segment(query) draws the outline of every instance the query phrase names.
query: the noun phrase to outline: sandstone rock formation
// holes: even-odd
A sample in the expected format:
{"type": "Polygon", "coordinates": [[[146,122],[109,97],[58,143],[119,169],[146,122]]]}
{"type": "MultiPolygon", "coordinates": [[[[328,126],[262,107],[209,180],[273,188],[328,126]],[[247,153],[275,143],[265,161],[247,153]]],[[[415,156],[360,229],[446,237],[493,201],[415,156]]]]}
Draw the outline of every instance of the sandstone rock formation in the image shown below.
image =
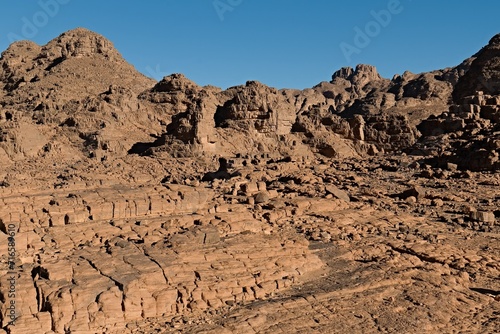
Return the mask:
{"type": "Polygon", "coordinates": [[[255,81],[223,90],[212,86],[201,87],[181,74],[170,75],[157,82],[142,75],[126,63],[110,41],[81,27],[63,34],[42,47],[27,41],[13,43],[0,57],[0,334],[33,333],[346,333],[497,332],[500,308],[499,175],[500,160],[498,35],[475,56],[452,68],[419,74],[406,72],[391,79],[383,79],[372,65],[338,69],[331,79],[306,90],[276,89],[255,81]]]}

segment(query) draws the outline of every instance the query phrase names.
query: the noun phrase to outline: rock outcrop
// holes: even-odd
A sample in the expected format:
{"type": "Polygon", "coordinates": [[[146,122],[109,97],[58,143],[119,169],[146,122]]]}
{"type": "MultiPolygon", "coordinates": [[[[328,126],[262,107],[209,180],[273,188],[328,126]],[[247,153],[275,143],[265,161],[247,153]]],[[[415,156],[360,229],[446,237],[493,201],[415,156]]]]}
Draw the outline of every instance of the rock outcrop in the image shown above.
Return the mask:
{"type": "Polygon", "coordinates": [[[500,138],[498,134],[499,129],[500,111],[500,34],[491,39],[490,43],[477,53],[471,65],[470,70],[459,79],[453,91],[454,104],[449,107],[449,111],[422,121],[418,128],[422,134],[420,141],[413,149],[424,154],[435,156],[427,160],[432,164],[442,167],[452,164],[457,166],[461,169],[479,171],[491,171],[498,170],[500,166],[500,138]]]}
{"type": "MultiPolygon", "coordinates": [[[[191,187],[170,185],[165,188],[141,188],[138,192],[117,185],[111,188],[88,189],[67,194],[63,192],[20,194],[3,194],[1,198],[0,229],[3,236],[13,223],[16,227],[17,250],[22,268],[16,277],[18,290],[16,326],[9,327],[10,332],[19,333],[35,329],[44,332],[64,333],[69,331],[106,332],[125,327],[127,323],[153,317],[170,317],[217,308],[228,304],[263,299],[296,283],[300,276],[322,268],[322,262],[306,248],[309,242],[297,235],[268,236],[265,224],[243,213],[208,219],[210,204],[213,194],[208,190],[196,190],[191,187]],[[27,259],[33,256],[39,257],[35,264],[27,259]],[[196,223],[200,219],[208,224],[196,223]]],[[[3,296],[8,296],[7,273],[1,271],[0,291],[3,296]]],[[[3,316],[8,310],[8,304],[2,304],[1,327],[7,327],[10,319],[3,316]]],[[[7,253],[7,245],[2,242],[2,255],[7,253]]]]}
{"type": "Polygon", "coordinates": [[[490,40],[489,44],[482,49],[475,55],[475,59],[472,63],[469,70],[458,82],[453,93],[453,99],[456,104],[461,104],[463,99],[468,96],[472,96],[481,91],[488,95],[500,95],[500,34],[498,34],[490,40]]]}
{"type": "Polygon", "coordinates": [[[416,150],[427,155],[435,156],[428,161],[440,167],[446,166],[450,163],[456,165],[461,169],[477,171],[492,171],[500,169],[500,138],[499,134],[500,106],[500,96],[485,95],[479,91],[477,95],[464,98],[462,104],[452,106],[449,111],[437,117],[433,117],[423,121],[418,127],[423,135],[422,139],[410,150],[416,150]]]}
{"type": "MultiPolygon", "coordinates": [[[[136,95],[153,85],[154,81],[145,77],[126,62],[106,38],[85,29],[79,28],[63,34],[42,47],[30,42],[23,41],[14,43],[0,57],[0,81],[6,94],[2,101],[2,114],[6,115],[1,129],[12,134],[11,138],[20,137],[11,131],[19,126],[13,124],[20,122],[33,124],[33,132],[41,134],[45,138],[44,143],[39,148],[46,147],[45,151],[38,150],[24,155],[23,143],[14,142],[5,149],[10,159],[16,159],[49,154],[50,148],[61,147],[67,155],[87,155],[102,147],[90,147],[81,140],[90,136],[103,136],[100,146],[109,147],[107,156],[126,154],[127,150],[136,142],[149,138],[149,133],[145,134],[144,129],[151,128],[160,130],[159,126],[147,121],[149,115],[139,112],[140,106],[136,95]],[[123,127],[121,132],[109,130],[117,126],[123,127]],[[125,129],[130,132],[125,137],[125,129]]],[[[102,156],[107,154],[93,154],[95,156],[102,156]]]]}

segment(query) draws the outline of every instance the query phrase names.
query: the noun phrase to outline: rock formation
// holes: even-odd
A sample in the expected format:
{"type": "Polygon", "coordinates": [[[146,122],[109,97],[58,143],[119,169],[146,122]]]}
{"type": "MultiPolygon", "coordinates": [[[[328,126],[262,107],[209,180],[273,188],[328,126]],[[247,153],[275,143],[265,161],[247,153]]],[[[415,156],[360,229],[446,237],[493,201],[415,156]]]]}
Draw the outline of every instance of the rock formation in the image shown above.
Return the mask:
{"type": "Polygon", "coordinates": [[[450,163],[455,164],[461,169],[480,171],[497,171],[500,166],[500,137],[498,136],[500,115],[500,76],[500,35],[496,35],[476,56],[467,73],[458,80],[453,92],[454,103],[450,106],[448,111],[436,116],[422,121],[418,127],[423,136],[414,148],[434,157],[428,161],[440,167],[450,163]]]}
{"type": "Polygon", "coordinates": [[[488,95],[500,95],[500,34],[499,33],[490,40],[489,44],[482,49],[475,55],[475,59],[472,63],[469,70],[458,82],[454,90],[453,95],[454,102],[457,104],[461,103],[463,98],[474,95],[478,92],[481,91],[488,95]]]}

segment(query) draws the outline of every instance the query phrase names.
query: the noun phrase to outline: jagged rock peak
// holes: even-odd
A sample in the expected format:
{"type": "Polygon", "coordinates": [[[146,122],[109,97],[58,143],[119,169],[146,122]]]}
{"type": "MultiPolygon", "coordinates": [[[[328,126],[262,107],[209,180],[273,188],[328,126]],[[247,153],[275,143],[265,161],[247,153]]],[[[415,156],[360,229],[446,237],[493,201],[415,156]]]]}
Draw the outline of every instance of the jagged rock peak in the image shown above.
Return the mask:
{"type": "Polygon", "coordinates": [[[265,95],[266,94],[276,94],[278,91],[278,89],[269,86],[259,81],[254,80],[250,80],[245,82],[245,85],[241,85],[232,87],[227,90],[230,91],[236,91],[241,92],[243,91],[249,93],[247,92],[252,92],[265,95]]]}
{"type": "Polygon", "coordinates": [[[45,45],[42,50],[42,54],[49,58],[57,58],[84,57],[98,54],[110,59],[121,59],[121,55],[115,48],[112,42],[101,35],[84,28],[76,28],[62,34],[45,45]]]}
{"type": "Polygon", "coordinates": [[[258,81],[254,80],[249,80],[251,81],[247,81],[246,84],[247,87],[254,86],[267,86],[258,81]]]}
{"type": "Polygon", "coordinates": [[[332,83],[338,78],[347,80],[354,83],[355,82],[362,80],[372,81],[381,80],[382,78],[375,67],[371,65],[362,64],[358,64],[354,70],[350,67],[344,67],[337,71],[332,75],[332,83]]]}
{"type": "Polygon", "coordinates": [[[332,76],[332,81],[336,79],[337,78],[348,80],[352,77],[354,71],[352,67],[342,67],[342,68],[336,71],[332,76]]]}
{"type": "Polygon", "coordinates": [[[453,99],[455,103],[460,104],[465,97],[473,95],[480,91],[490,95],[500,95],[500,34],[496,34],[489,42],[489,43],[478,52],[474,61],[473,61],[469,70],[465,75],[460,78],[453,92],[453,99]]]}
{"type": "Polygon", "coordinates": [[[174,73],[165,77],[153,87],[152,92],[166,92],[181,91],[185,91],[194,89],[198,89],[201,87],[180,73],[174,73]]]}
{"type": "Polygon", "coordinates": [[[245,82],[245,84],[233,86],[228,88],[228,90],[236,90],[234,89],[240,90],[246,88],[270,88],[270,87],[256,80],[249,80],[245,82]]]}
{"type": "Polygon", "coordinates": [[[500,33],[492,37],[489,42],[489,47],[494,48],[500,48],[500,33]]]}

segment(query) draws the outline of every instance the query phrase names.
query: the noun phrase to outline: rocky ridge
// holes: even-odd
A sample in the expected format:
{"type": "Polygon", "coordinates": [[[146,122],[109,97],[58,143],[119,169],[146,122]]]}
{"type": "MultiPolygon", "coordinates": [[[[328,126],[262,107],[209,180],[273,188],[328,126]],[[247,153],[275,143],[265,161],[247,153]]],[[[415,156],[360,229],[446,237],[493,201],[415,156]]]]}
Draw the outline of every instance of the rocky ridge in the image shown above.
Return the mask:
{"type": "Polygon", "coordinates": [[[453,86],[468,67],[469,60],[455,68],[417,75],[407,72],[390,80],[381,78],[373,66],[360,65],[355,68],[344,68],[334,73],[330,82],[323,82],[312,88],[301,91],[288,89],[278,90],[254,81],[223,91],[214,87],[200,87],[180,74],[171,75],[156,84],[133,69],[104,37],[80,28],[63,34],[42,47],[30,42],[16,42],[3,53],[1,80],[4,84],[4,97],[2,103],[2,119],[11,121],[4,124],[9,140],[3,146],[2,156],[14,160],[48,154],[53,149],[63,146],[57,153],[77,154],[99,158],[121,156],[129,152],[151,154],[154,150],[165,151],[175,146],[174,155],[213,152],[227,156],[243,153],[249,154],[279,152],[283,155],[307,155],[313,153],[325,154],[329,157],[374,154],[381,151],[392,151],[413,145],[419,136],[415,128],[419,121],[446,108],[453,86]],[[37,124],[33,131],[41,144],[25,148],[27,144],[21,140],[17,143],[16,126],[27,122],[37,124]],[[241,133],[243,137],[228,146],[228,138],[241,133]],[[117,127],[126,130],[128,136],[118,136],[117,127]],[[235,142],[244,144],[234,147],[235,142]]]}

